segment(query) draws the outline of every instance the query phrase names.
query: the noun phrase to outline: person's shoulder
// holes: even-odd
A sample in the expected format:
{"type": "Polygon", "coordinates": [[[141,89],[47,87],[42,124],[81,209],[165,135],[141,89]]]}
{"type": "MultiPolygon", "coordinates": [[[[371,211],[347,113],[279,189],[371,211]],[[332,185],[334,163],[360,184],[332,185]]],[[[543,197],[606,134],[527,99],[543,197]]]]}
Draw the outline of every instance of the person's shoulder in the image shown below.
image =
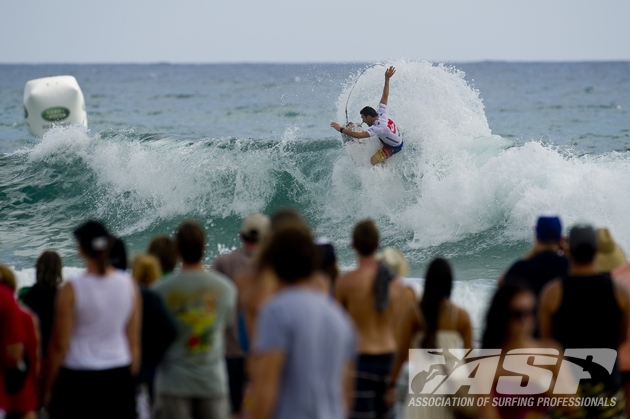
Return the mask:
{"type": "Polygon", "coordinates": [[[2,286],[0,286],[0,301],[4,300],[5,301],[14,301],[13,293],[6,287],[2,286]]]}
{"type": "Polygon", "coordinates": [[[113,278],[116,280],[124,282],[133,282],[133,278],[129,272],[118,269],[117,269],[108,275],[109,278],[113,278]]]}
{"type": "Polygon", "coordinates": [[[458,322],[470,323],[471,321],[470,316],[467,310],[459,305],[453,304],[457,311],[457,316],[458,322]]]}
{"type": "Polygon", "coordinates": [[[235,291],[236,287],[234,283],[227,276],[220,272],[214,269],[209,269],[205,271],[205,273],[207,278],[214,284],[218,284],[220,287],[229,289],[230,290],[235,291]]]}
{"type": "Polygon", "coordinates": [[[215,259],[212,264],[212,269],[219,270],[223,265],[227,264],[233,259],[237,258],[239,255],[239,250],[241,249],[236,249],[229,252],[221,254],[215,258],[215,259]]]}
{"type": "Polygon", "coordinates": [[[558,277],[551,280],[545,285],[541,291],[541,296],[545,293],[557,293],[562,292],[562,278],[558,277]]]}
{"type": "Polygon", "coordinates": [[[31,316],[36,316],[36,313],[28,306],[24,304],[20,303],[18,303],[18,306],[21,312],[22,312],[26,315],[31,316]]]}
{"type": "Polygon", "coordinates": [[[33,288],[33,286],[26,286],[21,288],[17,291],[17,295],[19,300],[23,300],[31,291],[33,288]]]}
{"type": "Polygon", "coordinates": [[[611,271],[611,275],[615,280],[619,280],[623,283],[629,283],[630,285],[630,263],[627,263],[611,271]]]}
{"type": "Polygon", "coordinates": [[[536,266],[540,263],[535,258],[540,255],[536,255],[531,258],[526,258],[520,259],[514,262],[508,269],[505,273],[503,277],[505,282],[510,282],[511,280],[518,279],[522,280],[531,276],[536,269],[536,266]]]}
{"type": "Polygon", "coordinates": [[[160,293],[154,289],[142,286],[140,290],[142,302],[142,308],[146,313],[150,313],[149,316],[153,316],[155,312],[160,312],[164,311],[165,307],[165,303],[160,293]]]}
{"type": "Polygon", "coordinates": [[[159,293],[171,287],[174,279],[175,278],[180,274],[172,274],[168,276],[169,277],[159,279],[152,284],[149,288],[150,290],[154,292],[159,293]]]}
{"type": "Polygon", "coordinates": [[[259,307],[259,316],[267,318],[271,316],[277,321],[280,319],[290,319],[296,317],[291,314],[296,312],[304,304],[294,297],[296,296],[288,290],[284,290],[272,296],[259,307]]]}
{"type": "Polygon", "coordinates": [[[563,290],[562,285],[562,278],[555,278],[548,282],[541,290],[539,299],[540,305],[549,308],[555,308],[559,303],[561,299],[563,290]]]}
{"type": "Polygon", "coordinates": [[[70,280],[63,283],[57,293],[55,304],[56,307],[70,307],[74,303],[75,295],[75,288],[79,289],[76,283],[76,278],[74,281],[70,280]]]}
{"type": "Polygon", "coordinates": [[[531,257],[534,258],[542,258],[546,259],[557,260],[568,261],[567,257],[562,254],[560,254],[558,250],[550,249],[541,249],[531,257]]]}
{"type": "Polygon", "coordinates": [[[526,266],[530,264],[530,260],[526,259],[520,259],[516,261],[508,268],[506,274],[508,274],[514,271],[517,271],[526,266]]]}
{"type": "Polygon", "coordinates": [[[400,292],[407,287],[401,276],[396,276],[390,283],[390,288],[395,290],[398,292],[400,292]]]}
{"type": "Polygon", "coordinates": [[[143,301],[143,306],[145,301],[150,301],[150,302],[161,299],[160,298],[160,297],[156,291],[148,287],[144,286],[139,286],[141,297],[143,301]]]}
{"type": "Polygon", "coordinates": [[[39,326],[39,323],[37,314],[31,310],[28,306],[22,304],[18,304],[19,309],[23,324],[28,326],[37,327],[39,326]]]}
{"type": "Polygon", "coordinates": [[[533,256],[531,260],[536,262],[541,263],[546,267],[551,269],[555,268],[560,267],[568,268],[569,264],[568,258],[560,254],[556,251],[550,250],[545,250],[533,256]]]}
{"type": "Polygon", "coordinates": [[[612,278],[611,277],[614,292],[617,298],[622,304],[625,307],[629,306],[630,294],[628,290],[625,285],[624,285],[618,281],[612,280],[612,278]]]}

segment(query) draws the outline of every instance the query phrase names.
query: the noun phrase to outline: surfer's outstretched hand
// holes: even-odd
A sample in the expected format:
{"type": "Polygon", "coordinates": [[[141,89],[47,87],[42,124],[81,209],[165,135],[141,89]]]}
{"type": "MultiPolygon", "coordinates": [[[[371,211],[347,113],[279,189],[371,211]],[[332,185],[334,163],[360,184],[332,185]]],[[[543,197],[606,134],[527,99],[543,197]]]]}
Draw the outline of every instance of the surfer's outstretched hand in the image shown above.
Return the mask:
{"type": "Polygon", "coordinates": [[[386,69],[385,76],[388,79],[392,77],[396,71],[395,67],[394,66],[390,66],[390,67],[386,69]]]}
{"type": "Polygon", "coordinates": [[[341,127],[337,122],[331,122],[330,126],[336,130],[339,131],[341,127]]]}

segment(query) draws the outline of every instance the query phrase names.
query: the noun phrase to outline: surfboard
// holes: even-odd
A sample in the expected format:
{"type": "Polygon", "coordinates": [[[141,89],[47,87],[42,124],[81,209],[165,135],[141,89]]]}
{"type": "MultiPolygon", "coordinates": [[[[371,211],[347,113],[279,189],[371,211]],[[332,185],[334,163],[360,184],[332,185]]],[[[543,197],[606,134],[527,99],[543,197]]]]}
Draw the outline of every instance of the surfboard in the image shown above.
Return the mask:
{"type": "MultiPolygon", "coordinates": [[[[362,131],[360,124],[357,124],[353,122],[350,122],[344,126],[344,131],[350,130],[355,132],[362,131]]],[[[350,142],[362,142],[360,141],[364,139],[358,139],[354,138],[342,133],[341,135],[342,139],[342,141],[344,145],[350,142]]]]}
{"type": "MultiPolygon", "coordinates": [[[[370,158],[373,154],[381,148],[381,144],[377,137],[362,138],[358,139],[344,134],[342,133],[341,135],[345,150],[347,154],[356,166],[367,167],[371,167],[370,158]]],[[[355,131],[362,131],[360,124],[350,123],[345,126],[343,130],[349,129],[355,131]]]]}

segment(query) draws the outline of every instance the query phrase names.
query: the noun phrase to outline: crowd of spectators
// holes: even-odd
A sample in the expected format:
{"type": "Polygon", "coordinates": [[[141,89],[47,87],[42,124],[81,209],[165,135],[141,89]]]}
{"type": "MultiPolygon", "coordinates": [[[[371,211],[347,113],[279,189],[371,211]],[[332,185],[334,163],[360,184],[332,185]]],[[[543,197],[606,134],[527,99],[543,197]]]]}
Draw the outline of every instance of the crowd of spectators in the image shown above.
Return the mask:
{"type": "MultiPolygon", "coordinates": [[[[380,249],[379,229],[373,220],[360,220],[350,233],[357,264],[351,272],[339,272],[334,246],[327,239],[315,237],[305,220],[293,210],[280,210],[271,217],[256,213],[245,217],[239,230],[240,248],[217,257],[209,267],[203,264],[207,232],[196,221],[184,220],[173,237],[155,236],[144,252],[128,260],[124,239],[112,236],[103,224],[91,219],[73,231],[86,271],[74,278],[62,278],[62,258],[53,250],[45,250],[35,262],[35,284],[18,291],[14,271],[0,264],[0,418],[49,418],[265,419],[330,419],[449,418],[626,418],[626,395],[630,390],[630,343],[625,343],[630,317],[630,265],[608,229],[582,224],[571,227],[565,238],[560,217],[549,212],[537,218],[532,249],[502,273],[487,311],[478,343],[474,342],[472,321],[466,310],[451,300],[455,277],[448,259],[437,257],[429,263],[423,283],[406,278],[410,270],[403,254],[395,248],[380,249]],[[541,350],[558,355],[558,362],[538,364],[529,374],[516,373],[502,363],[488,380],[495,403],[456,408],[449,403],[417,405],[414,401],[436,376],[448,377],[474,347],[502,353],[541,350]],[[557,396],[544,383],[549,373],[558,378],[562,351],[604,348],[619,354],[609,368],[601,368],[602,363],[585,356],[577,382],[576,397],[614,400],[605,404],[568,406],[506,401],[526,397],[521,388],[541,388],[535,399],[557,396]],[[410,366],[410,349],[430,350],[443,356],[443,364],[410,366]],[[513,388],[500,383],[505,377],[513,377],[513,388]]],[[[465,385],[439,397],[444,400],[469,387],[465,385]]]]}

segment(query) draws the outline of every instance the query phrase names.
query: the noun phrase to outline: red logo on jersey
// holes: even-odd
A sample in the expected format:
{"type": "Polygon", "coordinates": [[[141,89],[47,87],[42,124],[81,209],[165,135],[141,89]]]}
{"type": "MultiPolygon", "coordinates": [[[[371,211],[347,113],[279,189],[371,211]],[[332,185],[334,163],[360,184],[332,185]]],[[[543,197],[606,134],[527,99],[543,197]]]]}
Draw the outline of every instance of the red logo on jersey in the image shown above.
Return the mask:
{"type": "Polygon", "coordinates": [[[388,128],[393,134],[397,134],[397,129],[395,124],[393,120],[389,119],[388,120],[388,128]]]}

